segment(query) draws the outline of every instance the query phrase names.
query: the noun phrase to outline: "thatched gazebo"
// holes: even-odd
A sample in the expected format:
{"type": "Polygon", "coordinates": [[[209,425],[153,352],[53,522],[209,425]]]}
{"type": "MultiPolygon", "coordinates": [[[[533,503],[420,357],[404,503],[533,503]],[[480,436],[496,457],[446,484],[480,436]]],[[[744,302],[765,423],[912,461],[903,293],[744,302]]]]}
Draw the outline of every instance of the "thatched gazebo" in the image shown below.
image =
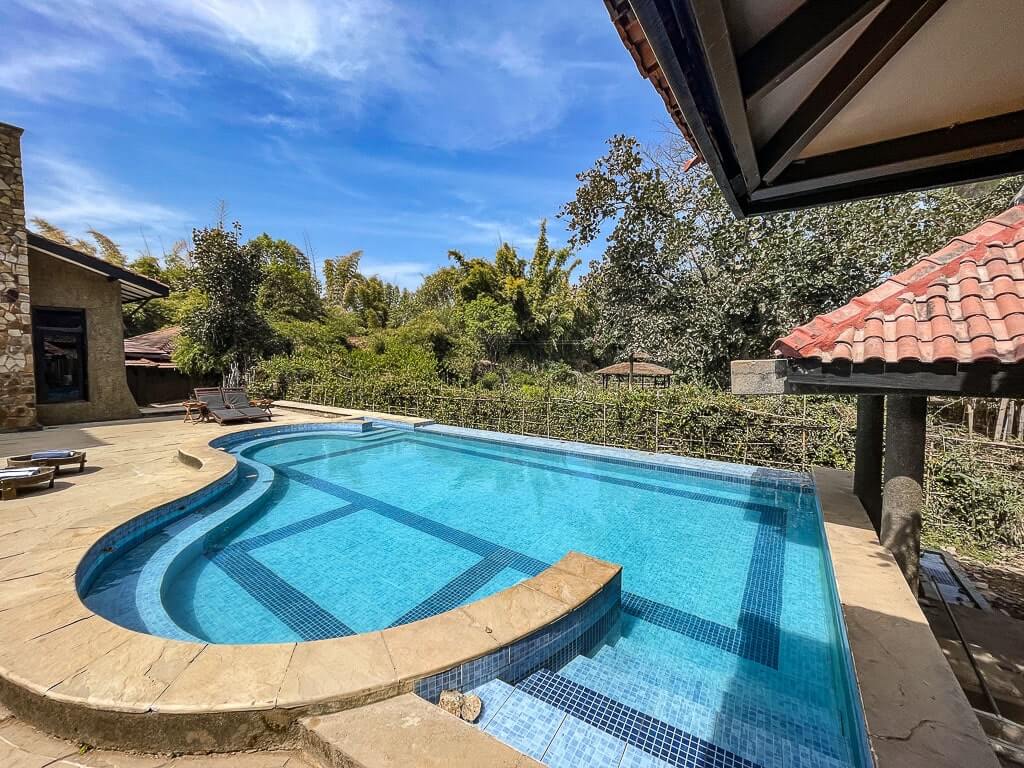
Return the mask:
{"type": "Polygon", "coordinates": [[[643,353],[636,353],[630,355],[626,361],[619,362],[598,370],[595,374],[600,375],[604,389],[608,388],[609,381],[613,381],[619,387],[624,381],[630,389],[636,382],[638,387],[666,387],[671,385],[673,371],[669,369],[653,363],[651,357],[643,353]]]}

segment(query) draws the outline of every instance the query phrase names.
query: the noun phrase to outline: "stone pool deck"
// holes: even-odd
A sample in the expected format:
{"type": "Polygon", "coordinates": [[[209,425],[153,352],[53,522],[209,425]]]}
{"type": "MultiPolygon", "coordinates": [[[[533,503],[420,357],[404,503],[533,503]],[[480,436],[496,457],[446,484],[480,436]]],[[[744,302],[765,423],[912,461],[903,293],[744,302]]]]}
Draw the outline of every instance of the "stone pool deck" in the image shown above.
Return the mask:
{"type": "MultiPolygon", "coordinates": [[[[51,448],[78,448],[90,453],[86,473],[61,475],[52,490],[33,491],[0,506],[0,766],[228,766],[271,768],[317,765],[421,765],[425,743],[459,743],[458,754],[438,765],[532,765],[528,760],[454,718],[434,718],[432,709],[404,695],[415,678],[452,665],[451,645],[460,645],[462,658],[482,654],[534,627],[555,620],[618,575],[601,562],[579,557],[511,597],[511,603],[478,604],[439,616],[433,640],[404,628],[389,639],[378,633],[333,641],[253,647],[180,643],[131,632],[90,613],[79,601],[74,584],[75,569],[88,548],[106,532],[145,510],[198,490],[232,468],[233,459],[205,444],[229,432],[268,426],[223,427],[162,419],[62,427],[37,432],[0,435],[0,456],[51,448]],[[258,751],[216,756],[167,758],[78,748],[78,742],[186,753],[241,747],[258,751]],[[337,708],[340,695],[349,706],[372,702],[342,715],[319,715],[337,708]],[[336,686],[340,664],[351,670],[342,692],[336,686]],[[391,725],[375,731],[358,725],[390,718],[391,725]],[[181,461],[179,452],[199,458],[200,470],[181,461]],[[30,723],[70,740],[40,734],[30,723]],[[364,739],[350,739],[354,728],[365,732],[364,739]],[[402,707],[429,708],[411,714],[402,707]]],[[[997,762],[892,558],[879,546],[844,472],[815,472],[873,751],[879,768],[995,767],[997,762]]],[[[316,423],[351,412],[334,409],[301,414],[275,410],[274,424],[316,423]]],[[[389,415],[392,421],[418,422],[389,415]]]]}
{"type": "MultiPolygon", "coordinates": [[[[299,718],[334,712],[406,693],[438,674],[485,657],[493,665],[503,650],[563,621],[584,614],[615,588],[608,610],[617,610],[620,568],[573,552],[539,575],[483,600],[413,623],[377,632],[314,642],[240,646],[179,642],[129,631],[89,612],[75,590],[75,570],[87,550],[105,533],[145,511],[178,499],[230,474],[235,458],[208,445],[210,440],[231,432],[267,429],[266,423],[228,428],[163,420],[56,428],[39,432],[0,436],[0,454],[64,447],[88,450],[87,472],[64,475],[52,489],[33,492],[3,503],[0,519],[0,701],[15,717],[68,740],[112,749],[126,748],[152,752],[199,752],[293,747],[303,738],[299,718]]],[[[323,424],[323,419],[280,412],[272,426],[306,423],[323,424]]],[[[480,733],[471,738],[494,742],[480,733]]]]}

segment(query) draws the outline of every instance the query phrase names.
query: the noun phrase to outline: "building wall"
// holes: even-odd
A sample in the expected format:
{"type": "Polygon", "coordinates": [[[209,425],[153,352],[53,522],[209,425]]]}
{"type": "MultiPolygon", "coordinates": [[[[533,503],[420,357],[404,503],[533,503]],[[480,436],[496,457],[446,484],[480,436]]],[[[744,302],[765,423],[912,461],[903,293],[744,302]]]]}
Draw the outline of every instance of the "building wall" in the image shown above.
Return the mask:
{"type": "Polygon", "coordinates": [[[123,326],[119,283],[108,280],[103,276],[33,250],[29,260],[29,275],[33,288],[31,303],[33,307],[84,309],[86,317],[86,336],[88,400],[49,404],[37,404],[38,420],[44,425],[131,418],[139,416],[139,410],[129,390],[125,371],[123,326]]]}
{"type": "Polygon", "coordinates": [[[28,263],[20,141],[22,132],[20,128],[0,123],[0,431],[31,428],[36,426],[35,392],[30,309],[30,273],[28,263]]]}

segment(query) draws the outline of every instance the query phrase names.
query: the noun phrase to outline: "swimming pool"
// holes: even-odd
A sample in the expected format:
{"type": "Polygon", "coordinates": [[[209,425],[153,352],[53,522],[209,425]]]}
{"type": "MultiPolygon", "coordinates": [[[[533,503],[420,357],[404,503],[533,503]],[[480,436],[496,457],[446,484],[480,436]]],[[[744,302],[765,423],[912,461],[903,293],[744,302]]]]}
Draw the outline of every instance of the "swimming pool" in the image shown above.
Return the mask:
{"type": "Polygon", "coordinates": [[[324,430],[274,434],[269,430],[222,441],[239,459],[238,476],[200,504],[187,508],[94,567],[81,584],[84,602],[96,612],[130,628],[174,638],[221,643],[304,641],[367,632],[414,621],[481,598],[535,575],[573,549],[622,565],[622,617],[618,636],[558,669],[541,670],[524,680],[492,681],[477,689],[486,704],[480,727],[550,765],[866,766],[862,725],[817,504],[809,478],[795,474],[438,427],[409,430],[378,428],[358,433],[324,430]]]}

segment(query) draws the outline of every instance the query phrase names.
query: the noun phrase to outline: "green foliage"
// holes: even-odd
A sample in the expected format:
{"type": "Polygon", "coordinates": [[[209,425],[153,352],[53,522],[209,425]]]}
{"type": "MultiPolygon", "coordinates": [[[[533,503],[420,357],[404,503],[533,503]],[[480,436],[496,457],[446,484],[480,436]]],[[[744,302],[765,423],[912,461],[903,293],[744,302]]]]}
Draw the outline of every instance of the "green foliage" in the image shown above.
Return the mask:
{"type": "Polygon", "coordinates": [[[494,298],[488,295],[480,295],[462,306],[462,317],[466,330],[481,346],[488,357],[493,360],[506,350],[518,328],[517,317],[511,305],[498,303],[494,298]]]}
{"type": "Polygon", "coordinates": [[[681,138],[647,154],[632,137],[616,136],[609,143],[609,151],[582,175],[575,198],[563,208],[574,246],[592,243],[610,228],[604,257],[593,264],[584,284],[597,306],[599,343],[616,350],[646,349],[690,380],[721,384],[727,380],[729,360],[768,356],[771,343],[795,326],[839,306],[876,285],[881,280],[1006,207],[1022,180],[1013,179],[967,188],[937,190],[736,221],[707,170],[681,171],[690,149],[681,138]]]}
{"type": "Polygon", "coordinates": [[[925,509],[925,540],[934,544],[953,544],[961,548],[989,550],[995,547],[1024,547],[1024,484],[1020,472],[1024,466],[1000,466],[996,468],[979,456],[979,446],[946,444],[941,452],[936,452],[929,464],[927,501],[925,509]]]}
{"type": "Polygon", "coordinates": [[[233,375],[243,372],[273,346],[273,332],[266,319],[257,310],[257,297],[264,276],[261,249],[241,244],[241,227],[237,223],[231,228],[216,227],[193,230],[193,264],[187,280],[202,298],[186,310],[182,319],[182,340],[175,350],[174,359],[179,369],[190,374],[230,371],[233,375]]]}

